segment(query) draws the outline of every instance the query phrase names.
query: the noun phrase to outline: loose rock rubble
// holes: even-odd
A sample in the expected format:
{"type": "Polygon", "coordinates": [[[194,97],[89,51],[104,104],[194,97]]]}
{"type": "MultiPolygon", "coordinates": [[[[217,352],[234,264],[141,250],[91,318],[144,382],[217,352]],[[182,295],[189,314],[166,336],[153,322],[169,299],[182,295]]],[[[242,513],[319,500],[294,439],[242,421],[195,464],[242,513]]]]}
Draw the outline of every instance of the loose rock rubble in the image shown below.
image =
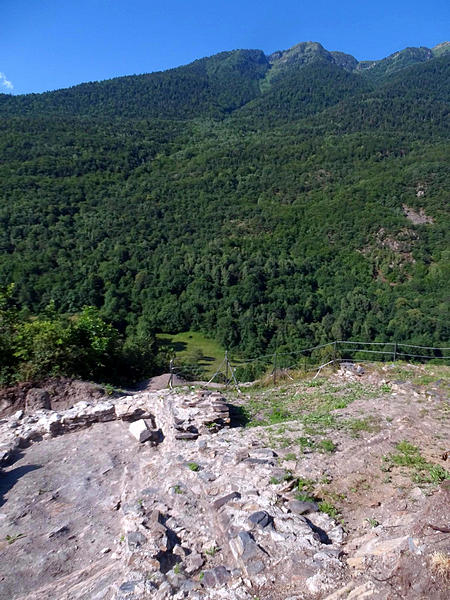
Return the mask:
{"type": "MultiPolygon", "coordinates": [[[[371,598],[375,600],[448,598],[442,560],[449,560],[448,531],[449,482],[422,485],[410,479],[415,473],[385,462],[403,439],[418,445],[429,462],[446,465],[448,442],[448,397],[439,380],[426,387],[419,380],[402,381],[388,364],[378,372],[365,365],[364,371],[345,365],[330,377],[330,390],[316,391],[315,386],[293,384],[286,392],[289,402],[310,402],[311,394],[330,393],[344,384],[355,396],[332,414],[336,425],[331,434],[337,451],[321,452],[311,446],[298,450],[294,444],[310,440],[301,420],[266,426],[234,427],[229,414],[239,414],[238,406],[230,407],[222,393],[188,389],[148,391],[122,397],[79,402],[63,411],[37,408],[30,415],[22,410],[0,421],[0,600],[181,600],[330,600],[371,598]],[[349,426],[372,414],[373,420],[356,437],[349,426]],[[345,523],[345,532],[336,511],[322,512],[328,498],[337,504],[345,523]],[[308,481],[320,488],[297,497],[308,481]],[[371,395],[361,393],[360,381],[370,382],[371,395]]],[[[38,393],[37,404],[46,402],[38,393]]],[[[240,396],[235,403],[248,401],[240,396]]]]}
{"type": "MultiPolygon", "coordinates": [[[[230,412],[224,397],[218,392],[193,392],[164,390],[93,403],[80,402],[66,411],[57,412],[40,408],[31,416],[20,411],[0,423],[1,458],[4,469],[13,462],[17,453],[31,444],[41,444],[69,433],[66,439],[73,444],[77,431],[84,431],[94,423],[103,423],[104,436],[111,421],[121,422],[131,450],[137,459],[125,470],[119,494],[108,509],[118,511],[122,534],[97,550],[109,566],[101,594],[97,593],[90,571],[85,574],[86,583],[68,577],[62,582],[55,573],[53,591],[47,586],[33,587],[31,572],[26,596],[8,594],[8,598],[39,600],[43,598],[99,598],[119,600],[175,598],[249,600],[255,598],[286,598],[294,590],[303,589],[301,598],[310,598],[334,589],[345,581],[346,568],[339,557],[344,534],[341,526],[317,509],[314,503],[296,501],[275,452],[263,446],[258,429],[230,430],[230,412]]],[[[72,526],[60,520],[45,534],[50,543],[65,544],[72,526]]]]}

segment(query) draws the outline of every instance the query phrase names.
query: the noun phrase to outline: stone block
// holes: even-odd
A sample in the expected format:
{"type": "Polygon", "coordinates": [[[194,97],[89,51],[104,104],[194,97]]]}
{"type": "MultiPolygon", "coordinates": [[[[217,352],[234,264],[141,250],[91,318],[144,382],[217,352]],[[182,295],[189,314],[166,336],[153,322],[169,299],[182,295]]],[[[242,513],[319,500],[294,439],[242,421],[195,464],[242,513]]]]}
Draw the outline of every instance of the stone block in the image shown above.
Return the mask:
{"type": "Polygon", "coordinates": [[[235,558],[240,559],[245,563],[249,561],[259,559],[261,552],[256,543],[250,534],[246,531],[240,531],[237,537],[230,541],[230,548],[235,558]]]}
{"type": "Polygon", "coordinates": [[[235,499],[241,499],[241,495],[238,491],[234,491],[229,494],[220,498],[219,498],[213,502],[213,508],[217,510],[218,510],[227,503],[235,499]]]}
{"type": "Polygon", "coordinates": [[[198,433],[191,432],[185,431],[187,432],[182,432],[175,434],[175,439],[180,440],[193,440],[197,439],[199,435],[198,433]]]}
{"type": "Polygon", "coordinates": [[[249,521],[251,526],[259,526],[260,528],[264,528],[272,524],[273,518],[265,511],[256,511],[249,516],[249,521]]]}
{"type": "Polygon", "coordinates": [[[122,399],[115,403],[115,414],[117,418],[126,421],[133,421],[147,418],[151,418],[151,415],[146,408],[140,405],[136,405],[136,400],[132,397],[126,397],[122,399]]]}
{"type": "Polygon", "coordinates": [[[203,565],[205,561],[200,554],[196,552],[192,552],[191,554],[186,557],[184,561],[185,569],[186,573],[192,574],[199,570],[203,565]]]}
{"type": "Polygon", "coordinates": [[[152,430],[148,428],[146,421],[143,419],[138,420],[130,424],[129,429],[130,433],[141,443],[145,442],[151,439],[153,434],[152,430]]]}
{"type": "Polygon", "coordinates": [[[127,534],[127,537],[128,547],[131,551],[135,550],[143,545],[147,542],[147,539],[141,532],[137,531],[132,531],[127,534]]]}
{"type": "Polygon", "coordinates": [[[226,584],[229,580],[231,576],[230,571],[222,565],[205,571],[204,576],[202,582],[205,586],[209,587],[222,586],[226,584]]]}
{"type": "Polygon", "coordinates": [[[289,510],[293,513],[301,515],[316,512],[318,512],[319,508],[317,503],[308,501],[290,500],[286,505],[289,510]]]}

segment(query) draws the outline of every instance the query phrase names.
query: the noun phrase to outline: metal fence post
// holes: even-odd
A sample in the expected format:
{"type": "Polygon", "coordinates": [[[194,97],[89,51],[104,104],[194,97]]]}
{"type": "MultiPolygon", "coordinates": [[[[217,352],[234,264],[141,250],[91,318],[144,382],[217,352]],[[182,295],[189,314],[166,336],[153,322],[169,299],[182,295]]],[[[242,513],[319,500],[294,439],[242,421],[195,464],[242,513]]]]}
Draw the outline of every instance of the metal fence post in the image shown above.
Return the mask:
{"type": "Polygon", "coordinates": [[[171,359],[169,364],[170,372],[169,383],[169,387],[172,388],[173,386],[173,359],[171,359]]]}

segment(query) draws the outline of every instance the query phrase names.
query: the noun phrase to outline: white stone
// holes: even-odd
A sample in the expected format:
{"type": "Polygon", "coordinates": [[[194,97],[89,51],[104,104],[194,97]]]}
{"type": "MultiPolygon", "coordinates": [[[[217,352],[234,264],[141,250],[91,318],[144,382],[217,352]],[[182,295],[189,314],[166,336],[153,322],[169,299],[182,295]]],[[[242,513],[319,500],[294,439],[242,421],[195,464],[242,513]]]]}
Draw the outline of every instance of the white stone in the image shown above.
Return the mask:
{"type": "Polygon", "coordinates": [[[129,429],[130,433],[140,442],[143,443],[151,437],[152,433],[148,428],[145,420],[141,419],[130,424],[129,429]]]}

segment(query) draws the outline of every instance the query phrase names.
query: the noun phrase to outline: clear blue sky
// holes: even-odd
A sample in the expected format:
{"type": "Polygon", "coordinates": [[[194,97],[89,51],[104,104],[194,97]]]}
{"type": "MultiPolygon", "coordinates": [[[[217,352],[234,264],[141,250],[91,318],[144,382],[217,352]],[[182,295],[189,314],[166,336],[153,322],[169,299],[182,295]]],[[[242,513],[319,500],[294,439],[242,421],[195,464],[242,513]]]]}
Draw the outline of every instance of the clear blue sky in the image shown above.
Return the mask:
{"type": "Polygon", "coordinates": [[[319,41],[326,49],[346,51],[359,59],[378,59],[407,46],[432,46],[450,38],[450,2],[446,0],[290,0],[279,1],[269,0],[105,0],[0,0],[0,91],[12,93],[39,92],[122,75],[165,70],[220,51],[241,48],[257,48],[269,53],[279,49],[286,49],[301,41],[319,41]]]}

